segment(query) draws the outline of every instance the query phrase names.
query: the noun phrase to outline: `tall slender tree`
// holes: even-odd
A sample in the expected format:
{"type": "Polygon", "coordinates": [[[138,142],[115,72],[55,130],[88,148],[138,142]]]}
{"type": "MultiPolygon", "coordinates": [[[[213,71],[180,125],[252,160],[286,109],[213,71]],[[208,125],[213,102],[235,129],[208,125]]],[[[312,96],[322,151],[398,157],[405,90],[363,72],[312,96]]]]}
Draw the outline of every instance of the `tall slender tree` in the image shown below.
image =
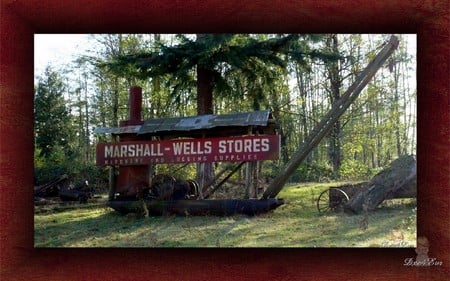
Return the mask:
{"type": "MultiPolygon", "coordinates": [[[[328,138],[329,144],[328,155],[333,167],[333,171],[336,178],[341,164],[341,136],[342,124],[338,119],[331,130],[328,138]]],[[[338,61],[331,61],[326,64],[329,83],[330,87],[328,91],[329,92],[330,102],[332,104],[340,98],[340,93],[343,79],[341,73],[341,68],[340,70],[341,63],[338,61]]],[[[330,49],[333,53],[339,53],[338,38],[337,34],[332,34],[327,36],[326,43],[326,48],[330,49]]]]}

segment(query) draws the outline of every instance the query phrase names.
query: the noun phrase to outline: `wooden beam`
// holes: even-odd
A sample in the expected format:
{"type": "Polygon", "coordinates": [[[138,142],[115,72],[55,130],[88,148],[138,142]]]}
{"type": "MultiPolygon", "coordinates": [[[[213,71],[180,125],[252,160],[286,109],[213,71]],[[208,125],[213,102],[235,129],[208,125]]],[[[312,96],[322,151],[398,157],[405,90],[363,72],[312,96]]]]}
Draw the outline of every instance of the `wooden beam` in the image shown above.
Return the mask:
{"type": "Polygon", "coordinates": [[[205,200],[206,199],[208,198],[222,186],[226,181],[242,167],[245,162],[242,162],[234,168],[226,177],[209,191],[204,195],[205,200]]]}
{"type": "Polygon", "coordinates": [[[109,189],[108,196],[109,200],[113,200],[115,196],[116,190],[116,168],[115,166],[111,166],[110,168],[109,166],[109,189]]]}

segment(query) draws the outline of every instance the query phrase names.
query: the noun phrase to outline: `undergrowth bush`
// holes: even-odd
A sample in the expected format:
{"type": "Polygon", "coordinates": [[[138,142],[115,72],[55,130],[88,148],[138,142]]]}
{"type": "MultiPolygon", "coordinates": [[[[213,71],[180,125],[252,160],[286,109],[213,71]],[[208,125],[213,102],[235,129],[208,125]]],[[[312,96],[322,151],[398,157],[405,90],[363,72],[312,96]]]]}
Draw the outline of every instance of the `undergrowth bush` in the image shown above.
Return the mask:
{"type": "Polygon", "coordinates": [[[347,160],[343,161],[340,167],[339,171],[340,179],[343,180],[365,180],[370,178],[373,174],[372,170],[366,165],[358,161],[350,159],[351,160],[347,160]]]}
{"type": "Polygon", "coordinates": [[[331,166],[327,164],[318,163],[314,163],[308,164],[309,163],[304,163],[300,165],[300,166],[290,178],[289,180],[292,182],[318,182],[327,181],[333,177],[333,170],[331,166]]]}
{"type": "Polygon", "coordinates": [[[106,192],[108,189],[108,184],[109,176],[107,167],[101,167],[90,164],[70,163],[65,162],[52,165],[47,165],[34,168],[34,185],[42,185],[65,174],[69,177],[69,181],[65,183],[66,186],[75,185],[84,181],[87,180],[92,188],[93,187],[96,192],[106,192]]]}

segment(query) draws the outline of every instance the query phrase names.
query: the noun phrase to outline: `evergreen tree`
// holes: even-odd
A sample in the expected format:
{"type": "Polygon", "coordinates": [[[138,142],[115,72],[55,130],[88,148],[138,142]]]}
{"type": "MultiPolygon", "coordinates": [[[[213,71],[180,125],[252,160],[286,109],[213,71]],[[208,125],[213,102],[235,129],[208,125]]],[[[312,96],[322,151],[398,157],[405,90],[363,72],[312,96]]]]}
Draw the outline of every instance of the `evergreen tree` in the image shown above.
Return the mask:
{"type": "Polygon", "coordinates": [[[213,105],[213,91],[218,96],[242,95],[242,93],[236,93],[231,82],[236,80],[230,78],[239,76],[247,81],[247,85],[253,86],[248,96],[261,99],[260,91],[264,85],[268,85],[276,79],[279,69],[286,69],[289,58],[299,63],[307,64],[307,58],[317,58],[327,60],[337,58],[336,54],[318,51],[310,48],[309,43],[319,40],[320,36],[292,35],[255,36],[240,34],[198,34],[195,40],[187,36],[179,35],[180,44],[172,46],[162,44],[158,50],[128,55],[120,55],[111,60],[107,60],[99,64],[121,76],[130,74],[130,66],[135,69],[134,75],[143,79],[162,76],[170,74],[169,84],[173,90],[171,96],[177,100],[182,90],[196,85],[197,91],[197,114],[204,114],[212,113],[213,105]],[[255,81],[263,82],[258,85],[255,81]],[[259,77],[265,78],[260,81],[259,77]]]}
{"type": "Polygon", "coordinates": [[[74,137],[70,113],[66,106],[66,102],[64,96],[65,86],[59,74],[49,67],[45,70],[44,77],[40,78],[37,86],[35,90],[35,122],[34,126],[35,134],[35,147],[39,152],[39,156],[49,160],[53,154],[62,151],[66,157],[71,157],[73,154],[72,146],[74,137]]]}

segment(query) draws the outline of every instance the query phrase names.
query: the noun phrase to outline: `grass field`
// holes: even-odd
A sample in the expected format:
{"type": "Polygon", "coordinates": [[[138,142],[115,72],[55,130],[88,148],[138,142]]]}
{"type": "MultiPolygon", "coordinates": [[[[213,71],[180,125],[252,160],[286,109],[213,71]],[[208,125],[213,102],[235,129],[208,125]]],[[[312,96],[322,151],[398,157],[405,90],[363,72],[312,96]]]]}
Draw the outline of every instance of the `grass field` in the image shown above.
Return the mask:
{"type": "Polygon", "coordinates": [[[45,206],[35,207],[35,247],[309,247],[415,247],[416,235],[416,203],[414,199],[399,199],[386,201],[376,210],[365,215],[350,215],[343,213],[319,214],[316,208],[316,200],[321,192],[331,186],[336,186],[343,183],[317,184],[310,183],[286,186],[277,198],[285,198],[286,204],[271,212],[259,216],[251,217],[238,215],[229,217],[187,216],[138,217],[134,214],[122,215],[100,204],[85,204],[82,208],[52,207],[45,206]],[[364,220],[369,223],[364,225],[364,220]]]}

